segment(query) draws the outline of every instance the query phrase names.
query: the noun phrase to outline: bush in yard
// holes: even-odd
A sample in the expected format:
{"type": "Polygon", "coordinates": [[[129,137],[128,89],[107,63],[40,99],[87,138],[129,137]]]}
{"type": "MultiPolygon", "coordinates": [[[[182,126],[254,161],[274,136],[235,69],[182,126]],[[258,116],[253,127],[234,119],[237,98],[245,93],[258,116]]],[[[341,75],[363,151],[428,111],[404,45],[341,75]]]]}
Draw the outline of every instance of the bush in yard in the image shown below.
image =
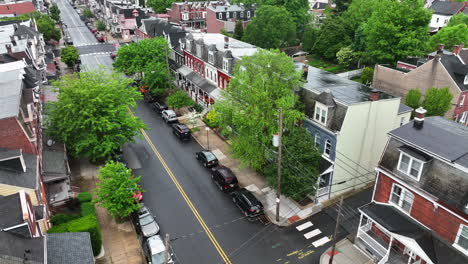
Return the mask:
{"type": "Polygon", "coordinates": [[[81,215],[84,216],[91,215],[95,215],[96,213],[94,205],[92,202],[86,202],[81,204],[81,215]]]}
{"type": "Polygon", "coordinates": [[[167,104],[171,107],[175,109],[179,109],[183,107],[192,106],[193,106],[194,103],[192,99],[190,97],[189,98],[185,92],[179,90],[175,92],[167,97],[167,104]]]}
{"type": "Polygon", "coordinates": [[[338,63],[346,67],[349,67],[350,65],[354,64],[356,57],[354,53],[354,52],[350,46],[348,46],[341,48],[336,54],[336,56],[338,63]]]}
{"type": "Polygon", "coordinates": [[[66,222],[61,224],[57,225],[52,226],[54,227],[49,228],[47,232],[50,233],[64,233],[69,232],[68,229],[68,225],[66,222]]]}
{"type": "Polygon", "coordinates": [[[51,223],[55,226],[60,225],[62,224],[78,218],[81,216],[77,215],[71,214],[66,214],[61,213],[54,215],[51,219],[51,223]]]}
{"type": "Polygon", "coordinates": [[[407,94],[405,98],[405,104],[410,107],[414,109],[417,109],[420,105],[421,96],[421,92],[417,89],[411,89],[407,94]]]}
{"type": "Polygon", "coordinates": [[[193,107],[197,113],[201,113],[203,111],[203,107],[199,104],[195,102],[193,105],[193,107]]]}
{"type": "Polygon", "coordinates": [[[365,67],[362,72],[361,77],[362,83],[367,84],[372,82],[373,78],[374,72],[373,68],[367,67],[365,67]]]}
{"type": "Polygon", "coordinates": [[[103,21],[99,20],[100,21],[97,21],[96,25],[96,29],[99,31],[105,31],[106,29],[106,25],[103,21]]]}
{"type": "Polygon", "coordinates": [[[71,221],[67,224],[68,226],[68,232],[90,232],[91,241],[93,252],[95,256],[99,254],[101,249],[102,241],[101,234],[98,222],[94,215],[89,215],[71,221]]]}
{"type": "Polygon", "coordinates": [[[221,124],[220,123],[219,115],[216,111],[212,110],[211,111],[207,113],[204,121],[208,126],[212,128],[217,127],[221,124]]]}
{"type": "Polygon", "coordinates": [[[87,202],[91,202],[92,200],[92,194],[88,192],[81,192],[80,194],[79,192],[77,199],[78,197],[78,199],[82,204],[87,202]]]}

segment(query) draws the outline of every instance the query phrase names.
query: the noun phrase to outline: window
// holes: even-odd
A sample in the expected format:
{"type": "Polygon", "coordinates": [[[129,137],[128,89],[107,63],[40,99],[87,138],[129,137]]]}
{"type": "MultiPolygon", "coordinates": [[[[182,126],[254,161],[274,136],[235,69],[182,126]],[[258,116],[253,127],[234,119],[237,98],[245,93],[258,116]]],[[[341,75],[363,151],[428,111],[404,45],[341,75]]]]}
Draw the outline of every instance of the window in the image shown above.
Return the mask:
{"type": "Polygon", "coordinates": [[[448,19],[445,19],[444,24],[446,25],[448,23],[448,19]]]}
{"type": "Polygon", "coordinates": [[[316,103],[315,111],[314,120],[324,125],[326,125],[327,117],[327,112],[328,108],[323,105],[317,102],[316,103]]]}
{"type": "Polygon", "coordinates": [[[189,14],[187,13],[182,13],[182,20],[188,20],[189,18],[189,14]]]}
{"type": "Polygon", "coordinates": [[[437,18],[436,23],[440,22],[439,21],[439,18],[437,18]]]}
{"type": "Polygon", "coordinates": [[[325,142],[324,150],[324,154],[328,157],[330,156],[331,150],[331,142],[328,138],[325,142]]]}
{"type": "Polygon", "coordinates": [[[191,51],[191,41],[189,41],[191,40],[187,41],[187,49],[190,53],[191,51]]]}
{"type": "Polygon", "coordinates": [[[463,95],[462,94],[461,99],[459,103],[460,106],[464,105],[465,95],[463,95]]]}
{"type": "Polygon", "coordinates": [[[223,61],[223,70],[226,72],[230,71],[229,70],[229,59],[224,58],[223,61]]]}
{"type": "Polygon", "coordinates": [[[207,12],[203,12],[202,14],[202,18],[206,18],[206,16],[207,12]]]}
{"type": "Polygon", "coordinates": [[[220,13],[222,12],[218,13],[218,19],[222,19],[222,13],[220,13]]]}
{"type": "Polygon", "coordinates": [[[240,18],[243,18],[244,12],[242,10],[240,13],[240,18]]]}
{"type": "Polygon", "coordinates": [[[196,50],[197,56],[201,58],[202,56],[202,49],[201,45],[197,45],[196,50]]]}
{"type": "Polygon", "coordinates": [[[247,18],[250,18],[250,11],[247,11],[247,18]]]}
{"type": "Polygon", "coordinates": [[[320,137],[319,133],[315,133],[314,139],[315,147],[318,149],[320,149],[320,137]]]}
{"type": "Polygon", "coordinates": [[[468,115],[468,111],[466,111],[462,113],[461,117],[459,122],[464,124],[467,120],[468,115]]]}
{"type": "Polygon", "coordinates": [[[234,12],[233,13],[233,18],[237,18],[236,14],[238,13],[234,12]]]}
{"type": "Polygon", "coordinates": [[[226,12],[226,18],[229,19],[230,15],[230,13],[228,12],[226,12]]]}
{"type": "Polygon", "coordinates": [[[213,52],[209,52],[208,57],[208,62],[212,64],[214,64],[214,53],[213,52]]]}
{"type": "Polygon", "coordinates": [[[461,226],[460,224],[460,228],[458,232],[457,236],[455,240],[454,246],[459,249],[464,251],[465,253],[465,255],[468,251],[468,226],[466,226],[462,224],[461,226]]]}
{"type": "Polygon", "coordinates": [[[419,181],[420,176],[422,171],[423,163],[423,162],[412,157],[402,152],[401,152],[398,166],[398,170],[414,178],[419,181]]]}
{"type": "Polygon", "coordinates": [[[396,184],[394,184],[392,190],[390,198],[390,203],[391,203],[399,207],[403,210],[409,213],[414,199],[414,195],[410,192],[402,187],[396,184]]]}

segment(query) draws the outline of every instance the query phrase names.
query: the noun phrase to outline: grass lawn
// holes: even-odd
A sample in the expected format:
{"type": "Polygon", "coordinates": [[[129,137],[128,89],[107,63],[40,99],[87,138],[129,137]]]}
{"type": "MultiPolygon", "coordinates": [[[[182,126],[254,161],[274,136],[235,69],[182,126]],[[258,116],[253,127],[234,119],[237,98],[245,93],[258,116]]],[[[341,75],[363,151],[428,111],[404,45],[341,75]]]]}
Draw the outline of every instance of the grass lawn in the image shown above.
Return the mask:
{"type": "Polygon", "coordinates": [[[331,62],[329,62],[321,58],[316,55],[309,55],[308,57],[307,55],[308,64],[311,66],[333,73],[339,73],[348,71],[353,69],[350,69],[344,66],[331,62]]]}
{"type": "Polygon", "coordinates": [[[351,80],[356,82],[363,83],[364,84],[360,77],[360,76],[356,77],[351,78],[351,80]]]}

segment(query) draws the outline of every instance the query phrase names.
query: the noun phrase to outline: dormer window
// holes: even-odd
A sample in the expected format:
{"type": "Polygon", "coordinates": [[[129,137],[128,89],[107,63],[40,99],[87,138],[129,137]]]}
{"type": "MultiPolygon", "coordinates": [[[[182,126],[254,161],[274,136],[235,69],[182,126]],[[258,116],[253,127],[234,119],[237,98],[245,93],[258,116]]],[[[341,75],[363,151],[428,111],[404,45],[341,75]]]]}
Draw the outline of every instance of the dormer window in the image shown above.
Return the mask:
{"type": "Polygon", "coordinates": [[[218,13],[218,19],[220,19],[221,21],[222,17],[222,13],[220,13],[222,12],[218,13]]]}
{"type": "Polygon", "coordinates": [[[398,166],[398,170],[403,173],[413,178],[418,181],[419,181],[422,171],[424,162],[413,157],[405,153],[401,152],[400,155],[398,166]]]}
{"type": "Polygon", "coordinates": [[[229,19],[230,15],[229,16],[229,12],[226,12],[226,18],[229,19]]]}
{"type": "Polygon", "coordinates": [[[187,45],[187,49],[190,53],[191,51],[191,42],[189,39],[186,44],[187,44],[186,47],[187,45]]]}
{"type": "Polygon", "coordinates": [[[247,11],[247,18],[250,18],[251,14],[250,15],[250,11],[247,11]]]}
{"type": "Polygon", "coordinates": [[[316,102],[314,117],[314,120],[320,123],[325,126],[326,126],[327,121],[328,107],[318,102],[316,102]]]}
{"type": "Polygon", "coordinates": [[[212,64],[214,64],[214,52],[210,51],[208,54],[208,62],[212,64]]]}
{"type": "Polygon", "coordinates": [[[223,58],[223,71],[228,72],[229,70],[229,63],[230,63],[229,59],[225,58],[223,58]]]}
{"type": "Polygon", "coordinates": [[[202,48],[200,44],[197,44],[196,47],[196,52],[197,56],[201,58],[202,56],[202,48]]]}
{"type": "Polygon", "coordinates": [[[182,20],[189,20],[189,14],[187,12],[183,12],[185,13],[182,13],[182,20]]]}
{"type": "Polygon", "coordinates": [[[243,17],[244,12],[242,10],[240,13],[240,18],[244,18],[243,17]]]}

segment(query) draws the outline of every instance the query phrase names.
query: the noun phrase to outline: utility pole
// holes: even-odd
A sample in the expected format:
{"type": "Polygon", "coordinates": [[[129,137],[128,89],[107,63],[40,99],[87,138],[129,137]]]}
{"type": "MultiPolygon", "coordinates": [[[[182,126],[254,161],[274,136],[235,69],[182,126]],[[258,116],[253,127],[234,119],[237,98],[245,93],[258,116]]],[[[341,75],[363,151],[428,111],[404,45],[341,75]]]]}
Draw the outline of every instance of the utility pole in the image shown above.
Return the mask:
{"type": "Polygon", "coordinates": [[[170,235],[167,233],[165,237],[165,249],[164,260],[164,264],[168,264],[169,256],[169,243],[170,235]]]}
{"type": "Polygon", "coordinates": [[[336,224],[333,237],[333,242],[332,246],[331,255],[329,260],[329,264],[331,264],[333,263],[334,253],[336,245],[337,240],[337,236],[339,232],[340,221],[342,205],[343,203],[343,196],[341,196],[339,208],[337,218],[336,224]]]}
{"type": "MultiPolygon", "coordinates": [[[[166,63],[167,73],[168,89],[169,91],[171,86],[170,81],[171,81],[170,74],[169,63],[168,58],[168,54],[167,49],[168,51],[168,46],[165,45],[164,49],[165,51],[165,55],[166,63]]],[[[169,43],[168,44],[169,46],[169,43]]]]}
{"type": "Polygon", "coordinates": [[[281,186],[281,182],[282,152],[282,145],[283,125],[283,115],[282,108],[280,108],[279,111],[279,127],[278,150],[277,181],[277,187],[276,194],[277,192],[276,205],[276,222],[279,223],[280,213],[280,204],[281,186]]]}

